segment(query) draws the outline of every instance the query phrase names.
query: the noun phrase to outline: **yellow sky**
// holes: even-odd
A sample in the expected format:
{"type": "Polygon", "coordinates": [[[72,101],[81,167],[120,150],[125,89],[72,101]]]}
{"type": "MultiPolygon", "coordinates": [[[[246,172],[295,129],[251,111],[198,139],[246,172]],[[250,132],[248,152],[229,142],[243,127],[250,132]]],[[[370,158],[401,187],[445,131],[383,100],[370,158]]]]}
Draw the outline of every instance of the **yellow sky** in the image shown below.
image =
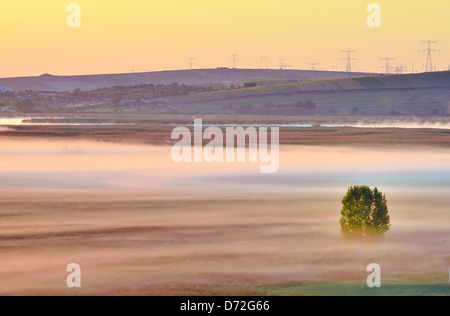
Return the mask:
{"type": "Polygon", "coordinates": [[[270,67],[275,68],[280,58],[285,58],[288,65],[298,69],[308,68],[307,62],[322,62],[321,68],[332,69],[334,65],[344,70],[341,49],[359,49],[355,70],[377,71],[380,64],[378,57],[398,57],[397,64],[406,64],[410,70],[414,61],[417,70],[421,70],[426,57],[419,55],[420,40],[440,40],[439,48],[442,54],[434,56],[437,66],[442,69],[450,64],[450,40],[448,35],[450,28],[450,1],[446,0],[274,0],[48,0],[1,0],[0,5],[1,77],[29,75],[39,75],[43,73],[62,74],[81,74],[126,72],[130,69],[141,71],[187,68],[187,57],[195,57],[197,68],[224,66],[232,66],[230,54],[238,54],[238,67],[259,68],[262,55],[268,57],[270,67]],[[366,23],[367,15],[366,6],[374,1],[382,7],[382,28],[369,28],[366,23]],[[82,28],[69,28],[66,23],[68,13],[65,8],[73,1],[81,6],[82,28]]]}

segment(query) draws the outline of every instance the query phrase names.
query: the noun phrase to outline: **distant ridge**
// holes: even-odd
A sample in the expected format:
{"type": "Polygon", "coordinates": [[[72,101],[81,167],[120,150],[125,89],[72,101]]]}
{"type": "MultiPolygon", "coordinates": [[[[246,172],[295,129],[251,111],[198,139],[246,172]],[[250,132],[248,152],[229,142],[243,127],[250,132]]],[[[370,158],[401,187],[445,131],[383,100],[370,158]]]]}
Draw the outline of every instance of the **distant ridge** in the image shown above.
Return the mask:
{"type": "MultiPolygon", "coordinates": [[[[227,91],[215,91],[198,95],[173,96],[164,98],[167,102],[178,104],[201,104],[211,102],[222,102],[226,100],[233,99],[236,104],[240,101],[245,103],[247,99],[256,98],[285,98],[286,95],[302,94],[305,96],[309,94],[333,95],[335,97],[330,97],[330,102],[338,102],[337,96],[334,94],[339,92],[356,93],[359,91],[370,91],[377,92],[390,90],[413,89],[418,93],[420,93],[418,89],[432,89],[441,88],[447,91],[450,87],[450,71],[440,72],[397,75],[384,75],[368,76],[348,78],[330,78],[318,80],[309,80],[297,82],[292,82],[227,91]]],[[[445,101],[449,98],[445,96],[445,101]]]]}
{"type": "Polygon", "coordinates": [[[310,101],[317,106],[314,113],[308,115],[355,115],[356,112],[365,115],[450,115],[450,71],[441,72],[395,75],[382,75],[348,78],[331,78],[315,80],[308,80],[270,85],[262,85],[240,89],[212,91],[204,93],[162,97],[158,101],[164,104],[175,104],[186,113],[204,113],[216,114],[228,110],[236,113],[257,115],[263,113],[278,113],[277,107],[310,101]]]}
{"type": "MultiPolygon", "coordinates": [[[[332,91],[357,90],[399,89],[422,88],[450,88],[450,71],[445,71],[441,72],[394,75],[377,75],[348,78],[329,78],[321,80],[314,80],[303,82],[282,84],[277,86],[277,92],[289,92],[312,91],[332,91]]],[[[263,90],[259,89],[258,90],[263,93],[263,90]]]]}
{"type": "MultiPolygon", "coordinates": [[[[342,78],[348,75],[344,72],[314,71],[298,70],[264,69],[266,70],[217,68],[217,69],[182,70],[136,73],[108,74],[88,75],[66,76],[56,76],[49,74],[44,74],[40,76],[7,78],[0,79],[0,86],[8,90],[17,91],[31,90],[38,91],[71,91],[76,89],[87,90],[117,86],[129,86],[141,84],[169,84],[175,82],[179,84],[201,84],[206,85],[216,83],[230,83],[239,84],[250,81],[267,80],[294,80],[301,81],[313,79],[323,79],[342,78]]],[[[369,73],[351,73],[348,77],[360,77],[374,75],[369,73]]]]}

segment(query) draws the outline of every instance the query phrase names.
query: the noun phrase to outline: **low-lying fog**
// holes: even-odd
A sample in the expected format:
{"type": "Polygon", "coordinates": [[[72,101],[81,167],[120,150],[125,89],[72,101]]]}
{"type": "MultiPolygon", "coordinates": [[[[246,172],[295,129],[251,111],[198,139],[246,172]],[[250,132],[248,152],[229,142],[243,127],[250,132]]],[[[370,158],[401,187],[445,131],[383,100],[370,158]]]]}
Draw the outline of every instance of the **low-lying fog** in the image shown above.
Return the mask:
{"type": "Polygon", "coordinates": [[[403,147],[388,146],[371,148],[334,146],[325,147],[317,146],[282,146],[280,150],[280,168],[278,173],[264,175],[259,173],[261,163],[174,163],[171,158],[171,147],[120,144],[80,141],[0,140],[0,188],[6,189],[35,188],[79,188],[150,190],[175,192],[220,193],[228,192],[233,193],[256,192],[293,193],[306,190],[322,190],[335,188],[339,190],[347,186],[360,183],[383,187],[400,187],[416,188],[425,186],[434,190],[446,190],[450,184],[450,150],[445,148],[403,147]]]}
{"type": "Polygon", "coordinates": [[[267,175],[259,174],[259,164],[176,164],[172,162],[169,147],[69,141],[0,140],[0,274],[1,294],[186,294],[219,293],[238,294],[247,291],[271,292],[273,288],[286,294],[344,294],[351,286],[330,284],[323,288],[308,289],[296,286],[329,282],[355,282],[361,290],[365,288],[367,265],[374,262],[382,266],[383,282],[408,285],[393,289],[394,294],[448,294],[448,268],[450,264],[450,149],[387,147],[366,148],[358,147],[310,147],[294,146],[280,147],[280,173],[267,175]],[[339,233],[340,201],[348,186],[356,184],[376,185],[387,195],[393,226],[383,242],[367,243],[347,242],[339,233]],[[65,286],[67,264],[74,262],[82,266],[82,289],[73,291],[65,286]]]}
{"type": "MultiPolygon", "coordinates": [[[[367,128],[395,128],[418,129],[450,129],[450,121],[442,118],[431,119],[408,117],[396,119],[397,118],[368,118],[360,119],[351,117],[347,119],[339,118],[328,118],[321,122],[317,117],[311,123],[306,119],[298,122],[282,123],[274,123],[269,125],[284,127],[315,127],[319,126],[326,127],[344,127],[367,128]]],[[[72,118],[32,117],[0,117],[0,129],[9,127],[28,125],[41,126],[58,126],[62,125],[71,126],[89,126],[128,125],[134,125],[133,121],[127,122],[126,120],[119,123],[109,120],[103,122],[99,119],[95,119],[95,123],[84,118],[72,118]]],[[[208,124],[205,122],[204,126],[218,126],[220,127],[229,126],[229,124],[208,124]]],[[[233,126],[246,126],[249,124],[233,124],[233,126]]],[[[255,126],[265,126],[268,124],[251,124],[255,126]]],[[[176,124],[162,123],[158,125],[174,125],[176,124]]],[[[194,125],[191,123],[183,125],[187,126],[194,125]]]]}

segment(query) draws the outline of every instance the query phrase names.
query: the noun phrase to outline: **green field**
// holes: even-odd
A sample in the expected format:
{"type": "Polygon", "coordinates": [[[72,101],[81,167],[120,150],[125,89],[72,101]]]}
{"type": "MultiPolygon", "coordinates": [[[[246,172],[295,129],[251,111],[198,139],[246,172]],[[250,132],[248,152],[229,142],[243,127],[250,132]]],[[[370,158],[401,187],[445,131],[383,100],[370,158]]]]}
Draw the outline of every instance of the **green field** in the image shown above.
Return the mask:
{"type": "Polygon", "coordinates": [[[250,292],[261,292],[267,295],[274,296],[351,296],[449,296],[449,284],[428,284],[402,283],[391,281],[383,284],[381,288],[368,288],[364,282],[335,282],[313,283],[296,283],[272,285],[250,288],[250,292]]]}

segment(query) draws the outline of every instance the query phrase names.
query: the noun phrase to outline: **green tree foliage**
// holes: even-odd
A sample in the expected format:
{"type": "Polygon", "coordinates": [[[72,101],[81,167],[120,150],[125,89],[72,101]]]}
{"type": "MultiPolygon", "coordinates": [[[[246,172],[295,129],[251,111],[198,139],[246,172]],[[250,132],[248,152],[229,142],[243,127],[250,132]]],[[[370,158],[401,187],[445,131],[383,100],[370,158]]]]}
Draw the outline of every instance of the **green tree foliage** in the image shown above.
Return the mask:
{"type": "Polygon", "coordinates": [[[372,237],[381,236],[387,232],[391,228],[389,212],[388,210],[386,196],[376,188],[372,190],[367,186],[355,186],[349,188],[347,195],[343,198],[342,203],[343,207],[341,212],[342,218],[340,219],[341,231],[346,237],[354,237],[358,238],[363,237],[372,237]]]}

